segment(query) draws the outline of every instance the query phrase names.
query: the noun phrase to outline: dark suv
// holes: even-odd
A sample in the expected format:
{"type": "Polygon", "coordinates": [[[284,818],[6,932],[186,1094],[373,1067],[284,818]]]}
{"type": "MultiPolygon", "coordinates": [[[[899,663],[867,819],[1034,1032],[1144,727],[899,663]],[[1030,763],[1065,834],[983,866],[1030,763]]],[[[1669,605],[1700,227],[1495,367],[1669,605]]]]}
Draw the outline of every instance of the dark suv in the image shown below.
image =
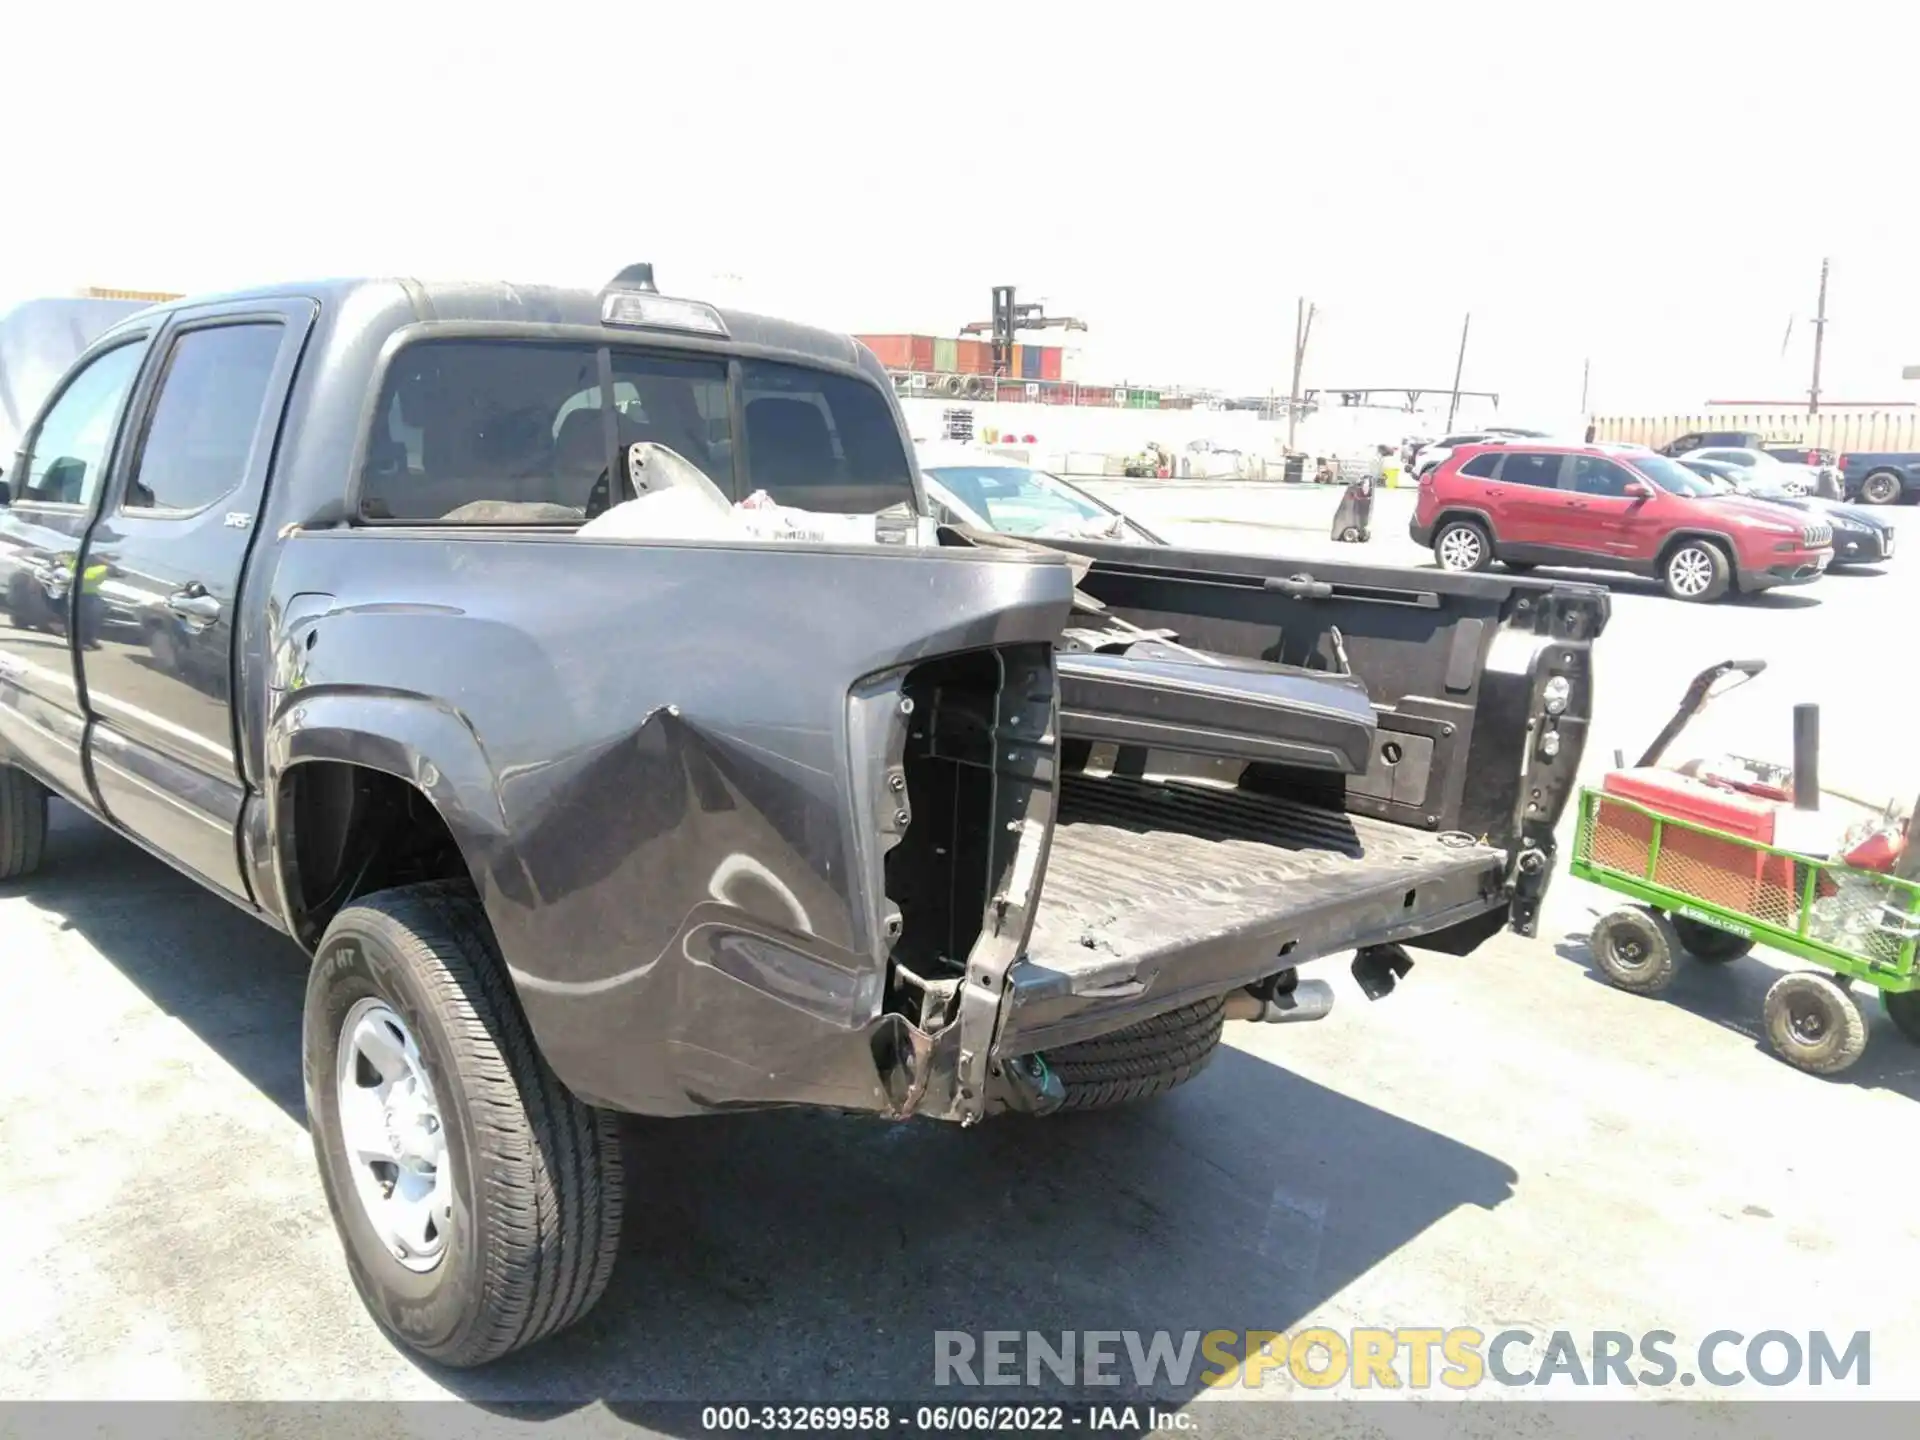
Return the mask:
{"type": "Polygon", "coordinates": [[[1410,533],[1417,544],[1431,547],[1444,570],[1481,571],[1496,559],[1511,569],[1525,570],[1541,564],[1613,569],[1659,578],[1672,598],[1712,602],[1732,588],[1748,593],[1778,585],[1811,582],[1831,561],[1831,528],[1774,505],[1719,495],[1706,480],[1674,461],[1640,446],[1542,445],[1462,448],[1421,481],[1410,533]]]}

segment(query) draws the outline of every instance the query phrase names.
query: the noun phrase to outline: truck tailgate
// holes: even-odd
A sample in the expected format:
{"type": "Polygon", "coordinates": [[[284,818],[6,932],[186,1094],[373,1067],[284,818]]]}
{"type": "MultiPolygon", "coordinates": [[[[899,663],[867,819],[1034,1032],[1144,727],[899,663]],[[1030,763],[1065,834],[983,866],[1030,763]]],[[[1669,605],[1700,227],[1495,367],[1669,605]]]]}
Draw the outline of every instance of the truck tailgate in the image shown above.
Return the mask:
{"type": "Polygon", "coordinates": [[[1437,834],[1281,798],[1182,782],[1066,776],[1039,909],[1026,954],[1010,972],[997,1053],[1015,1055],[1066,1044],[1144,1017],[1326,954],[1423,935],[1503,904],[1507,854],[1465,836],[1437,834]]]}

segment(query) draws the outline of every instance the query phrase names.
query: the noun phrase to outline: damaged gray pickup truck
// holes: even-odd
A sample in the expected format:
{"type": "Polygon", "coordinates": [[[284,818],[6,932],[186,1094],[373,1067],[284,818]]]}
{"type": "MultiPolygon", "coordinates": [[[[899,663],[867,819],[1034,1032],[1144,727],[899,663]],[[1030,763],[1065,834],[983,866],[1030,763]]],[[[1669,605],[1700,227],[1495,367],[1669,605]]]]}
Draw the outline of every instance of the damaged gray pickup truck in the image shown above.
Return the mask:
{"type": "Polygon", "coordinates": [[[1143,1098],[1197,1072],[1227,1019],[1312,1019],[1332,1001],[1306,962],[1348,952],[1369,996],[1407,972],[1405,945],[1462,956],[1506,924],[1531,934],[1588,728],[1591,645],[1609,618],[1606,593],[1585,586],[1078,541],[1038,545],[932,524],[886,372],[847,337],[662,296],[638,265],[600,292],[385,279],[282,287],[143,310],[94,340],[40,407],[0,492],[0,879],[27,877],[43,857],[47,794],[60,796],[292,938],[312,955],[302,1042],[310,1134],[353,1278],[374,1317],[403,1344],[450,1366],[488,1362],[578,1320],[603,1293],[618,1249],[623,1187],[615,1113],[677,1116],[783,1104],[971,1122],[1143,1098]],[[645,534],[653,474],[690,466],[730,504],[840,517],[831,537],[645,534]]]}

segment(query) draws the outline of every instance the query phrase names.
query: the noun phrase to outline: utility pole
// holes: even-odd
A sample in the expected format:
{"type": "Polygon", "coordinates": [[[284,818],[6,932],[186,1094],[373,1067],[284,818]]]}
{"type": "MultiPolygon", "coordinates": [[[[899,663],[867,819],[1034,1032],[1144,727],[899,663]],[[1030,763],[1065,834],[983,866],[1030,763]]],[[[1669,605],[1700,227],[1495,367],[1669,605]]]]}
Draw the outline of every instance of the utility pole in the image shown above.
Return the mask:
{"type": "Polygon", "coordinates": [[[1315,308],[1302,296],[1298,303],[1288,419],[1287,450],[1291,451],[1294,447],[1300,397],[1300,390],[1303,364],[1315,308]]]}
{"type": "Polygon", "coordinates": [[[1452,392],[1451,391],[1447,428],[1450,433],[1454,429],[1466,348],[1471,317],[1469,311],[1464,321],[1452,392]]]}
{"type": "Polygon", "coordinates": [[[1826,304],[1829,261],[1824,258],[1822,262],[1817,314],[1814,322],[1815,332],[1812,376],[1809,394],[1809,416],[1818,414],[1826,316],[1826,304]]]}
{"type": "Polygon", "coordinates": [[[1588,402],[1589,398],[1590,366],[1590,357],[1583,361],[1582,397],[1580,411],[1583,417],[1589,414],[1588,402]]]}

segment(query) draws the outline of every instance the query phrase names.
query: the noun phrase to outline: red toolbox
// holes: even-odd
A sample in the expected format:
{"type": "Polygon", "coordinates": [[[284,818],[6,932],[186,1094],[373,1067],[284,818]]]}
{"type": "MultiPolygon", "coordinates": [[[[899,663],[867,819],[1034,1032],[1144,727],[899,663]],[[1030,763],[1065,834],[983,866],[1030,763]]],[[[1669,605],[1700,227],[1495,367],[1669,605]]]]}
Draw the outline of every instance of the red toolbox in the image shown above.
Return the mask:
{"type": "MultiPolygon", "coordinates": [[[[1792,861],[1678,825],[1662,827],[1659,853],[1651,879],[1656,884],[1740,912],[1781,923],[1790,922],[1797,904],[1792,861]]],[[[1648,767],[1611,772],[1602,780],[1602,792],[1637,804],[1655,813],[1763,845],[1774,844],[1776,802],[1665,769],[1648,767]]],[[[1653,824],[1646,814],[1601,802],[1590,833],[1593,863],[1646,878],[1653,824]]]]}

